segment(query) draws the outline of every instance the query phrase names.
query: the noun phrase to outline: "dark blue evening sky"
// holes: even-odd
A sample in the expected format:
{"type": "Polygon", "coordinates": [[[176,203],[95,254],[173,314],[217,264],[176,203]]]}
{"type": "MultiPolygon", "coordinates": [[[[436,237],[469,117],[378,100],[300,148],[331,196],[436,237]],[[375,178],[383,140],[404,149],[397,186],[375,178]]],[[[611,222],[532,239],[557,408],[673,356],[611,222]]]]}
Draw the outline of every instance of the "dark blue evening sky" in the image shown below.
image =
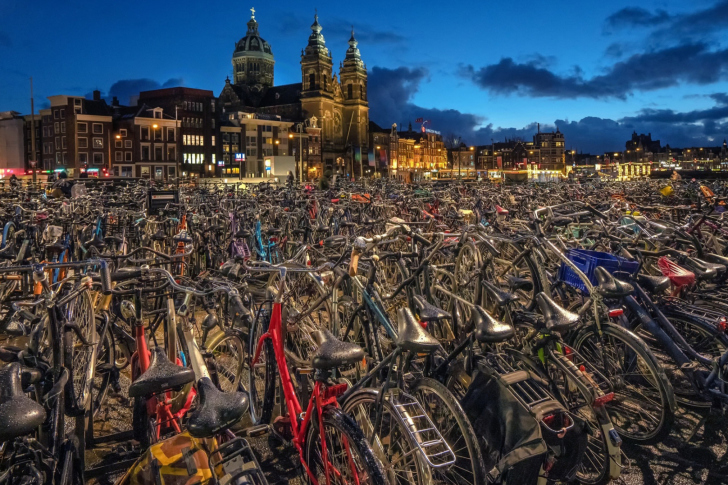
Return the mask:
{"type": "Polygon", "coordinates": [[[488,143],[510,137],[530,138],[538,121],[545,130],[557,126],[565,133],[568,147],[591,152],[619,149],[635,129],[675,146],[720,144],[728,134],[728,49],[725,32],[728,27],[728,0],[652,1],[462,1],[275,2],[140,2],[0,0],[0,110],[30,111],[28,77],[34,77],[36,107],[47,105],[47,96],[58,94],[85,95],[98,88],[106,96],[117,95],[127,104],[129,95],[142,89],[176,85],[208,89],[218,95],[230,70],[234,43],[245,34],[251,7],[255,7],[261,35],[271,44],[276,61],[275,84],[300,82],[299,55],[306,43],[315,7],[336,66],[343,58],[352,24],[369,71],[371,119],[383,126],[424,118],[432,120],[432,128],[462,136],[469,143],[488,143]]]}

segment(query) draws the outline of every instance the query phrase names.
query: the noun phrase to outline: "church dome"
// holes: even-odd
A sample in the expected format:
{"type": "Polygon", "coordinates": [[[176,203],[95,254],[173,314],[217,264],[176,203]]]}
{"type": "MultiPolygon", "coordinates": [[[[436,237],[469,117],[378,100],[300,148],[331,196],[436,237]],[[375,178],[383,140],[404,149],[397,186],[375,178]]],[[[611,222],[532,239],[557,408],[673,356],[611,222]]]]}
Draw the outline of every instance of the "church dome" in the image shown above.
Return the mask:
{"type": "Polygon", "coordinates": [[[270,44],[259,35],[258,28],[258,24],[255,19],[253,10],[253,14],[247,25],[248,29],[245,37],[239,40],[236,44],[235,50],[233,54],[233,58],[251,57],[272,60],[273,62],[274,58],[270,44]]]}

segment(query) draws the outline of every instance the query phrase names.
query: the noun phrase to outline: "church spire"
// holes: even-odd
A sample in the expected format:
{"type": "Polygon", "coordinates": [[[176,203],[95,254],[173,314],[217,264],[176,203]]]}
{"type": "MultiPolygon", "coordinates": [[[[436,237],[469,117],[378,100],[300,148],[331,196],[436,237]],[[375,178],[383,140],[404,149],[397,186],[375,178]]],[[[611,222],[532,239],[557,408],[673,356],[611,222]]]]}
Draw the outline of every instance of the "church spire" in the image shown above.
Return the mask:
{"type": "Polygon", "coordinates": [[[305,55],[314,55],[318,54],[330,57],[329,51],[326,46],[324,36],[320,33],[323,29],[318,20],[318,15],[316,11],[314,22],[311,26],[312,33],[309,37],[308,45],[305,49],[305,55]]]}

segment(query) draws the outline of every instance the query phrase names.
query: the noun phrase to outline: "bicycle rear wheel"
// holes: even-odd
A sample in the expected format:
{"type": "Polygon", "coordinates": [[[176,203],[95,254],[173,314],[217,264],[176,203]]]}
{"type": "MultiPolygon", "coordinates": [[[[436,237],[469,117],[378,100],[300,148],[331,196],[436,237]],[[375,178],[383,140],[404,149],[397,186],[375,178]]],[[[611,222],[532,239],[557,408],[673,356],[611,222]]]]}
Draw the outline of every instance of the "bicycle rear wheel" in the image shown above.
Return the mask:
{"type": "Polygon", "coordinates": [[[672,386],[652,353],[643,341],[633,333],[616,325],[603,323],[601,327],[602,337],[594,324],[576,334],[572,346],[589,362],[593,363],[601,372],[592,376],[605,393],[614,392],[614,399],[605,405],[614,427],[624,439],[636,442],[647,443],[659,442],[668,435],[674,421],[675,399],[672,386]]]}
{"type": "MultiPolygon", "coordinates": [[[[353,420],[337,408],[327,407],[322,413],[324,437],[320,435],[321,427],[316,419],[312,419],[306,438],[303,454],[310,471],[318,483],[326,483],[326,476],[322,454],[322,440],[325,440],[327,454],[326,459],[333,469],[333,473],[329,477],[331,484],[349,484],[353,483],[373,485],[383,485],[388,484],[382,464],[369,446],[363,433],[353,420]]],[[[313,483],[309,475],[304,472],[304,477],[308,483],[313,483]]]]}
{"type": "Polygon", "coordinates": [[[486,472],[477,437],[467,416],[453,394],[441,383],[431,378],[423,378],[414,384],[410,389],[452,450],[456,458],[456,462],[448,468],[433,470],[434,479],[439,482],[465,484],[482,485],[486,483],[486,472]]]}
{"type": "Polygon", "coordinates": [[[248,358],[248,376],[247,389],[249,393],[251,421],[255,425],[270,423],[274,402],[276,379],[275,356],[271,339],[266,339],[263,344],[256,364],[252,366],[252,360],[255,356],[259,338],[266,332],[268,326],[267,315],[262,311],[251,328],[250,334],[248,358]]]}
{"type": "Polygon", "coordinates": [[[379,409],[379,390],[373,389],[366,389],[356,393],[343,404],[343,411],[355,421],[369,443],[374,454],[380,459],[387,477],[391,485],[427,485],[432,481],[431,470],[421,456],[416,443],[412,441],[408,425],[393,408],[393,403],[388,399],[384,399],[379,409]],[[376,424],[378,414],[380,422],[376,424]]]}
{"type": "Polygon", "coordinates": [[[65,306],[65,322],[76,326],[79,332],[90,345],[85,345],[75,331],[69,329],[64,331],[64,366],[69,370],[70,376],[65,388],[66,412],[72,416],[77,416],[83,413],[91,395],[91,389],[95,373],[97,336],[93,305],[88,291],[84,291],[65,306]]]}

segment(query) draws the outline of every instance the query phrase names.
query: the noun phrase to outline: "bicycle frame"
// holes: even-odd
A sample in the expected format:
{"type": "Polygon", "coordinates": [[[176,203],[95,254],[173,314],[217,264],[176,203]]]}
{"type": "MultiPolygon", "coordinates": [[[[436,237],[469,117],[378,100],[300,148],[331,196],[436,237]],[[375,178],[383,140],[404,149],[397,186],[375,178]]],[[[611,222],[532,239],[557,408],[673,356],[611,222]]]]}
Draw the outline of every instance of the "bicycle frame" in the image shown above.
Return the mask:
{"type": "MultiPolygon", "coordinates": [[[[276,269],[280,274],[280,285],[278,293],[274,301],[268,330],[260,337],[257,343],[255,354],[250,364],[251,368],[255,366],[259,360],[261,351],[266,340],[271,340],[273,347],[282,389],[290,419],[294,445],[307,474],[314,484],[318,485],[316,478],[306,462],[303,445],[310,424],[314,405],[317,413],[321,443],[322,455],[327,485],[331,483],[330,476],[337,473],[332,469],[333,466],[327,458],[326,442],[323,421],[323,411],[325,407],[330,406],[339,407],[337,397],[346,390],[346,384],[341,384],[326,388],[320,380],[316,381],[304,415],[302,415],[302,407],[297,397],[285,357],[283,332],[282,327],[282,303],[281,299],[285,288],[285,280],[288,269],[281,267],[276,269]],[[297,422],[303,416],[301,423],[297,422]]],[[[346,447],[347,454],[350,455],[347,442],[346,447]]],[[[350,466],[354,465],[349,455],[350,466]]]]}

